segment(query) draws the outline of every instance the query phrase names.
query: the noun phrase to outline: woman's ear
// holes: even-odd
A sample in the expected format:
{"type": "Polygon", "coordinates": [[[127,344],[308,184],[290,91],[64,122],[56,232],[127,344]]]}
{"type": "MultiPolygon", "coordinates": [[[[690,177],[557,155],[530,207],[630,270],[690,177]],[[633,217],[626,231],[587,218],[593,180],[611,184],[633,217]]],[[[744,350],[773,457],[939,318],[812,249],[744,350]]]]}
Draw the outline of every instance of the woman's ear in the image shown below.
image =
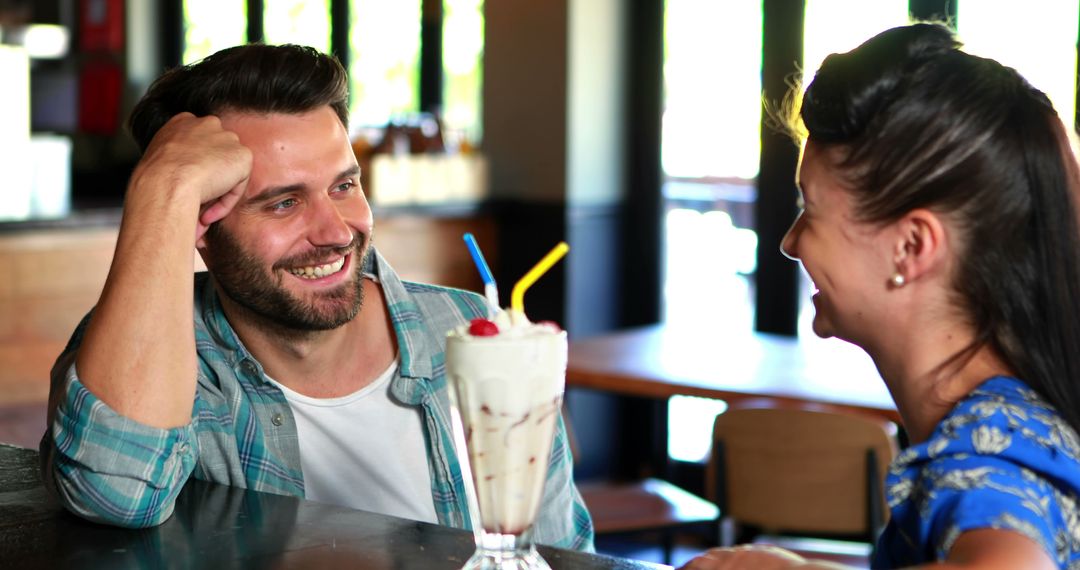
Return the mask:
{"type": "Polygon", "coordinates": [[[940,216],[928,209],[920,208],[909,212],[894,223],[897,233],[894,248],[894,258],[895,270],[902,278],[902,282],[909,283],[944,269],[948,258],[949,245],[947,239],[945,226],[940,216]]]}

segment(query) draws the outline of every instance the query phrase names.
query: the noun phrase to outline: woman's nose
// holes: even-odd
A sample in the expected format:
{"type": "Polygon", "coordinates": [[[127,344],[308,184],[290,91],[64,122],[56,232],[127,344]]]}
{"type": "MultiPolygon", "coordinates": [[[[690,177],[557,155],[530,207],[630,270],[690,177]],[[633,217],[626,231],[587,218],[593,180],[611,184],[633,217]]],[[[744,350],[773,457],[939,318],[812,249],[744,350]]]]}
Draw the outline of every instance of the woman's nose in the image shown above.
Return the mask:
{"type": "Polygon", "coordinates": [[[797,252],[798,235],[801,231],[801,222],[802,214],[800,213],[790,227],[782,239],[780,249],[782,254],[793,260],[799,260],[798,250],[797,252]]]}

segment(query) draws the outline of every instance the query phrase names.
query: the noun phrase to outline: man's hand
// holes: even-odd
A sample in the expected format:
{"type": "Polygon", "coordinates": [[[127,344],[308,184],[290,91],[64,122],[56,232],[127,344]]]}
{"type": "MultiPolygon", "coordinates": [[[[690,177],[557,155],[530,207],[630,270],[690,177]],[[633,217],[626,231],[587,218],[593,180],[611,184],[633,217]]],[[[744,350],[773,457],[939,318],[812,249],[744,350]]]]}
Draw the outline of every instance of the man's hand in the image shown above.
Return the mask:
{"type": "Polygon", "coordinates": [[[196,240],[200,239],[209,225],[225,217],[242,197],[252,168],[252,152],[241,144],[236,134],[223,128],[217,116],[196,117],[189,113],[180,113],[171,118],[156,134],[132,176],[131,189],[146,188],[148,192],[176,191],[198,196],[199,212],[196,228],[196,240]]]}

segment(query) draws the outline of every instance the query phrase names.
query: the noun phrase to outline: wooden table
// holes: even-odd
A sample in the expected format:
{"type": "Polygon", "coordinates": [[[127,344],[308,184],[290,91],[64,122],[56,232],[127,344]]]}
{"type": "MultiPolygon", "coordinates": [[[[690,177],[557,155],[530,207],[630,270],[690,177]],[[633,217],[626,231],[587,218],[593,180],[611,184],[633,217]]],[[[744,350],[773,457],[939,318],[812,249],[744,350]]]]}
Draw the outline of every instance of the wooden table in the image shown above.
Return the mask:
{"type": "Polygon", "coordinates": [[[802,339],[759,333],[720,334],[704,330],[689,330],[658,324],[570,342],[567,381],[569,387],[587,388],[625,395],[659,399],[680,395],[707,397],[731,402],[764,397],[782,400],[833,404],[872,414],[899,422],[899,417],[893,401],[873,363],[858,347],[839,340],[802,339]]]}
{"type": "MultiPolygon", "coordinates": [[[[45,492],[39,473],[37,451],[0,444],[0,566],[7,568],[139,568],[271,568],[449,569],[459,569],[473,551],[473,534],[466,531],[298,499],[191,480],[179,494],[174,516],[154,529],[130,530],[90,523],[70,514],[45,492]]],[[[670,567],[540,546],[539,551],[553,569],[616,570],[646,570],[670,567]]]]}

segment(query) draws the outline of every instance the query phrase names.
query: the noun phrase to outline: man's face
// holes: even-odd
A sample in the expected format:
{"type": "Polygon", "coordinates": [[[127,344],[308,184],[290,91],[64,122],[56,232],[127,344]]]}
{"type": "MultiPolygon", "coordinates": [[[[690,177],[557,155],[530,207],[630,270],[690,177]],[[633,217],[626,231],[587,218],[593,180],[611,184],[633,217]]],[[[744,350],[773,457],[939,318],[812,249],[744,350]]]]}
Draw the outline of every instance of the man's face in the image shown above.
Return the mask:
{"type": "Polygon", "coordinates": [[[241,310],[242,315],[260,324],[298,332],[334,329],[352,320],[359,311],[363,299],[361,269],[371,241],[372,215],[359,183],[359,169],[344,127],[330,107],[299,114],[265,114],[225,113],[221,117],[223,127],[236,133],[253,154],[252,170],[244,196],[226,217],[211,227],[201,250],[206,264],[225,297],[241,310]]]}

